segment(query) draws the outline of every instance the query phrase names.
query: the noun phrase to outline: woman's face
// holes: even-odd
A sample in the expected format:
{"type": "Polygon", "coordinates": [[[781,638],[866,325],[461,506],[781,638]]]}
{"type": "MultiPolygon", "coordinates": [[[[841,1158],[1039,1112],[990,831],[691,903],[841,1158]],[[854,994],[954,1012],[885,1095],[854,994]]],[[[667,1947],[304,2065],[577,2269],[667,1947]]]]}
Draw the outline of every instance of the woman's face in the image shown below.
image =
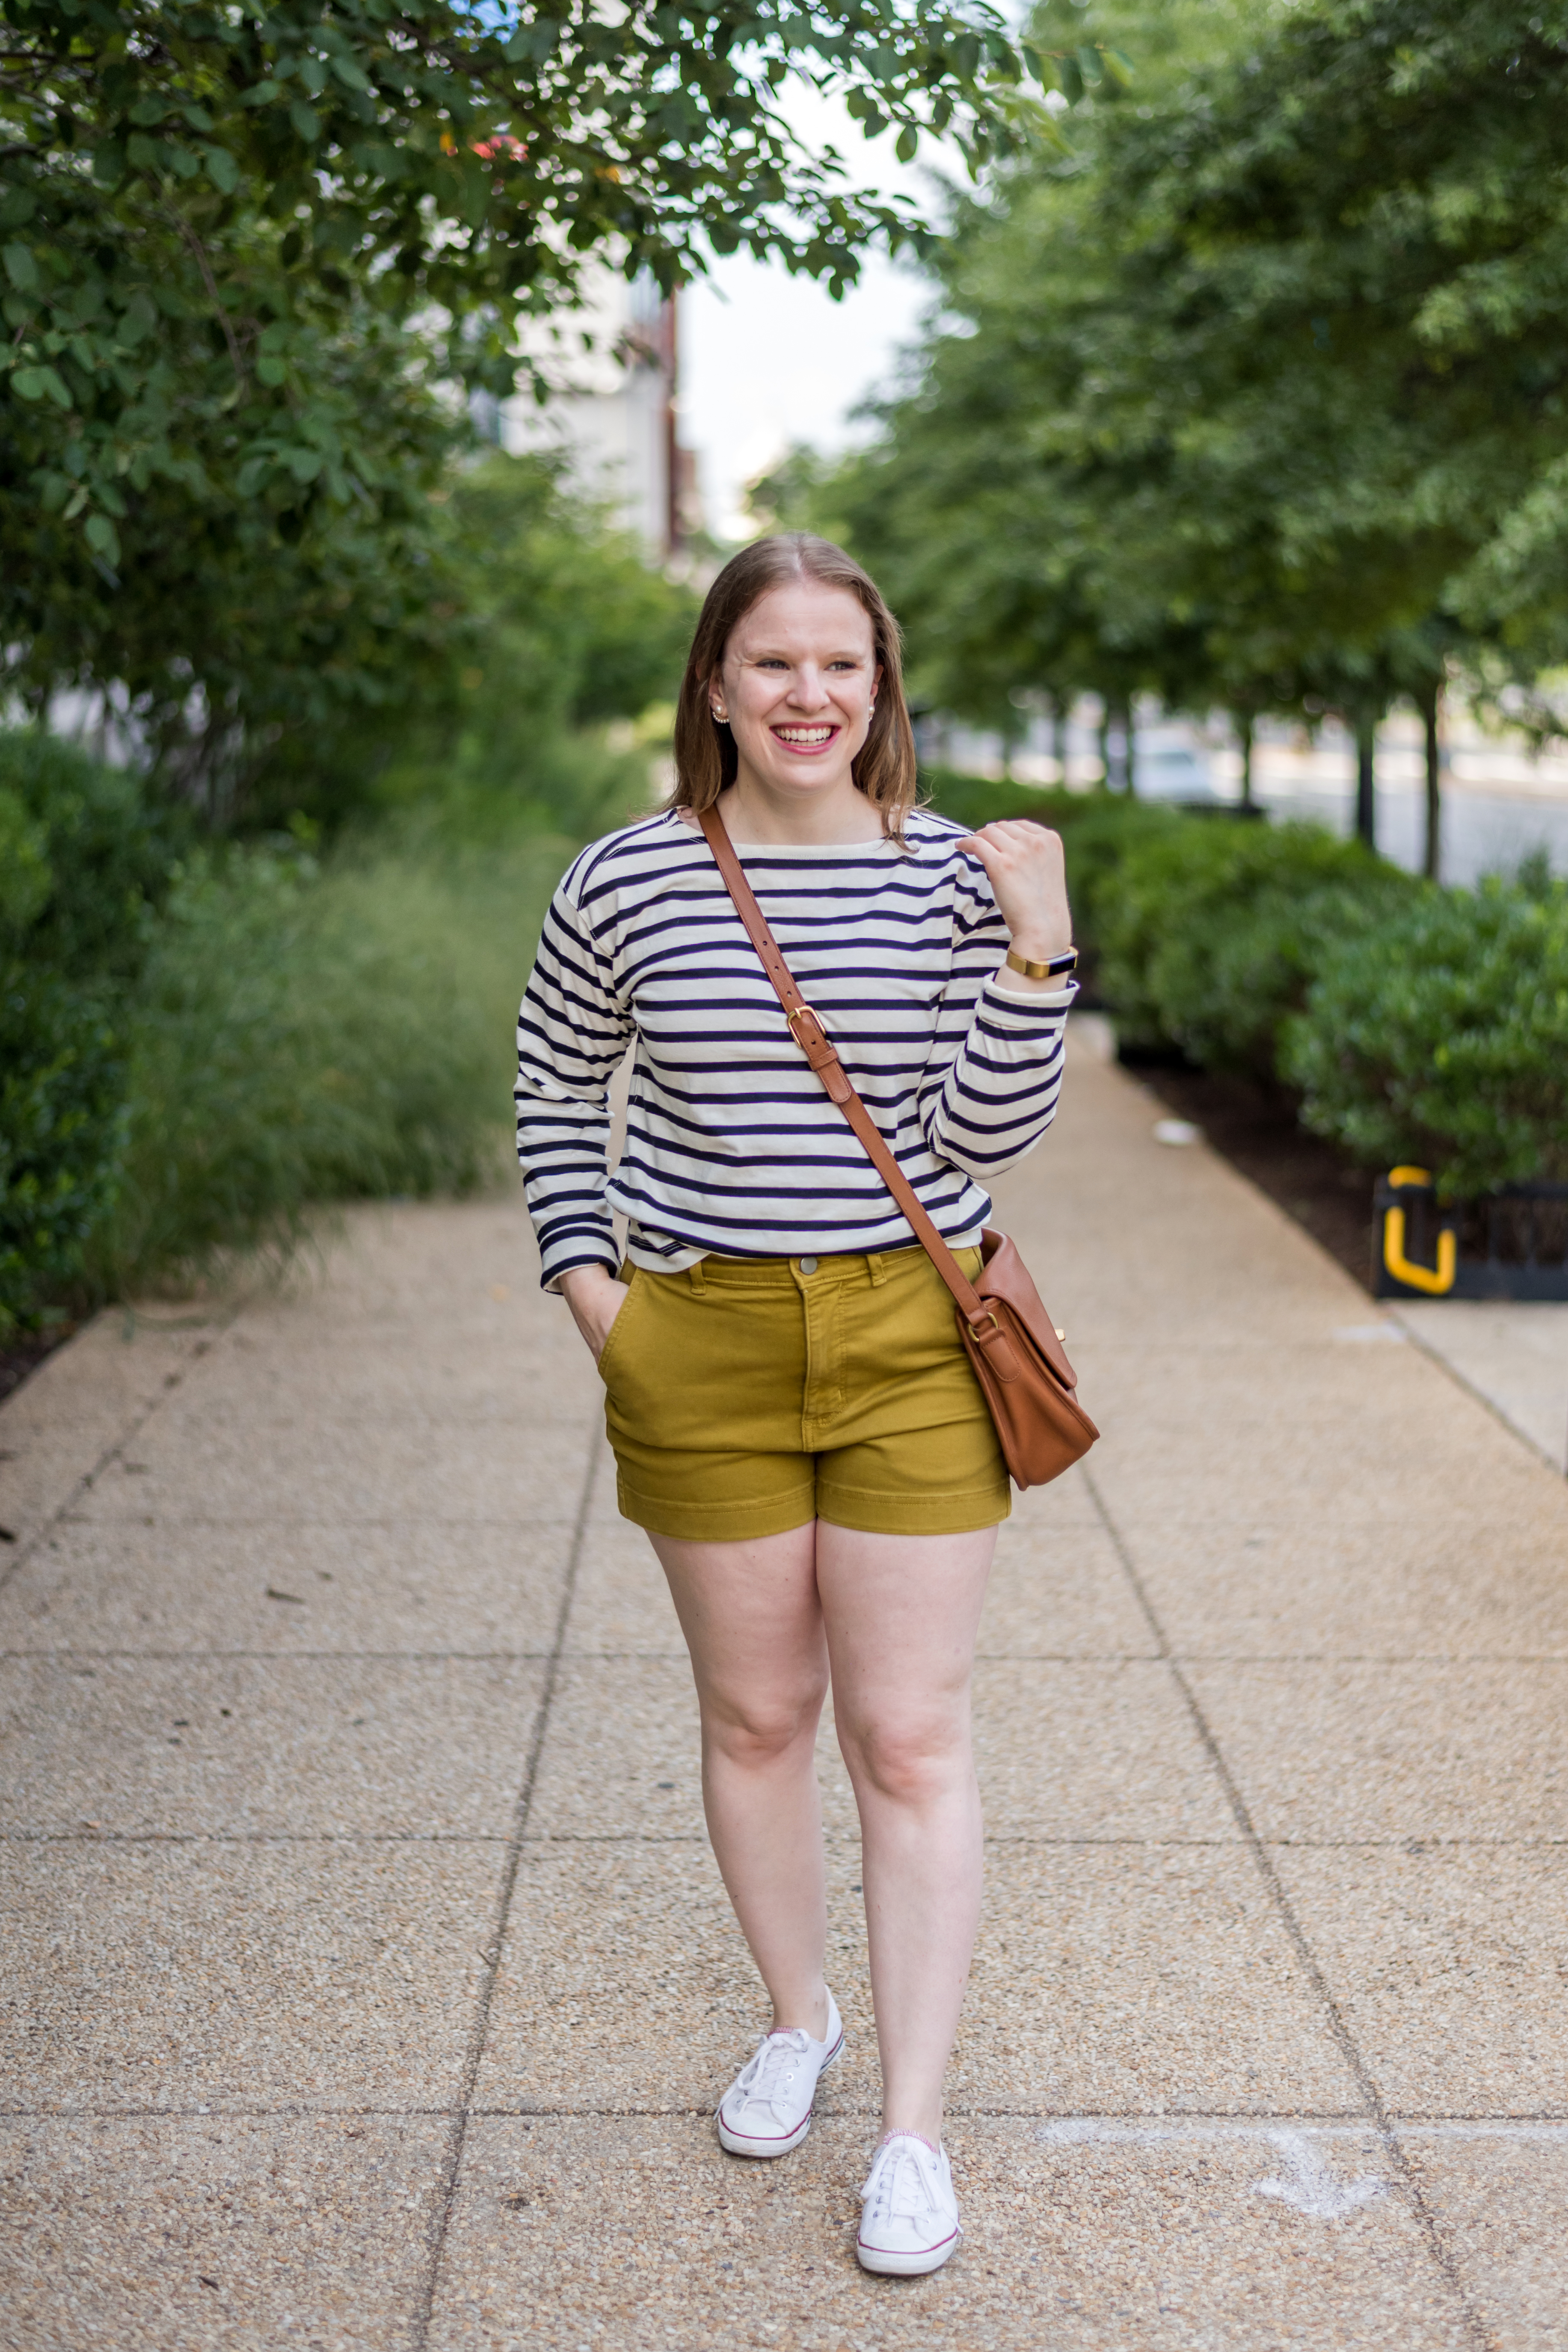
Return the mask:
{"type": "Polygon", "coordinates": [[[733,730],[742,774],[777,791],[816,797],[849,783],[851,764],[866,740],[880,674],[876,664],[871,618],[850,591],[801,580],[774,589],[762,597],[734,629],[710,688],[710,702],[733,730]]]}

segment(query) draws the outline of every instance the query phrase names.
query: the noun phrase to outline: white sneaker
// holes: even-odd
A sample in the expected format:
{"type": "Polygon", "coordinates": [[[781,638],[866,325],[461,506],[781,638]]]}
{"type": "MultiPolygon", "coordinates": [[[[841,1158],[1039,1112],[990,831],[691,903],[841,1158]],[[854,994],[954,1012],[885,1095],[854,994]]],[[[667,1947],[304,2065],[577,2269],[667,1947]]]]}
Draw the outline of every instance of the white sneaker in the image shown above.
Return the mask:
{"type": "Polygon", "coordinates": [[[921,2274],[941,2267],[956,2249],[962,2235],[948,2157],[911,2132],[889,2133],[878,2149],[862,2192],[863,2213],[857,2242],[858,2260],[868,2272],[897,2275],[921,2274]]]}
{"type": "Polygon", "coordinates": [[[826,2036],[816,2042],[802,2028],[760,2036],[756,2051],[720,2104],[716,2118],[719,2139],[728,2152],[765,2159],[784,2155],[801,2143],[810,2129],[817,2079],[839,2056],[844,2047],[843,2027],[831,1993],[827,1995],[826,2036]]]}

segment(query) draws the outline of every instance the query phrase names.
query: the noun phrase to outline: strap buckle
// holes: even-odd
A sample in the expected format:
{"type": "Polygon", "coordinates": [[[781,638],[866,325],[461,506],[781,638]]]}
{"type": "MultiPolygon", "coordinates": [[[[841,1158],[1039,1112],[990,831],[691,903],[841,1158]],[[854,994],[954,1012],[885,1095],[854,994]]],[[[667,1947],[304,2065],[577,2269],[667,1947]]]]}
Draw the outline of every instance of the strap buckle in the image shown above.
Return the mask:
{"type": "Polygon", "coordinates": [[[801,1003],[786,1013],[786,1020],[793,1032],[797,1019],[803,1014],[810,1014],[826,1038],[826,1025],[816,1010],[803,999],[801,1003]]]}

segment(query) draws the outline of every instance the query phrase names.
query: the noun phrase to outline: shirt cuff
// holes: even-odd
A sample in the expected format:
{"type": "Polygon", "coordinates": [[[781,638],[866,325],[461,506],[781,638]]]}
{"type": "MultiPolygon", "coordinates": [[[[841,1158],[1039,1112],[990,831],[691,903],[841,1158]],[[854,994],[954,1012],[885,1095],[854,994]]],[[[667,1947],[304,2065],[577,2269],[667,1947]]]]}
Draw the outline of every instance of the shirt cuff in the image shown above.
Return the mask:
{"type": "Polygon", "coordinates": [[[994,1002],[998,1000],[1011,1011],[1027,1008],[1059,1013],[1070,1008],[1079,992],[1078,982],[1068,980],[1062,989],[1043,992],[1023,987],[1008,987],[1001,974],[988,977],[984,989],[994,1002]]]}
{"type": "Polygon", "coordinates": [[[542,1270],[541,1287],[546,1292],[560,1296],[562,1278],[571,1272],[588,1265],[601,1265],[613,1276],[618,1272],[620,1261],[612,1250],[608,1255],[596,1251],[590,1251],[585,1247],[565,1255],[563,1262],[552,1261],[547,1269],[542,1270]]]}

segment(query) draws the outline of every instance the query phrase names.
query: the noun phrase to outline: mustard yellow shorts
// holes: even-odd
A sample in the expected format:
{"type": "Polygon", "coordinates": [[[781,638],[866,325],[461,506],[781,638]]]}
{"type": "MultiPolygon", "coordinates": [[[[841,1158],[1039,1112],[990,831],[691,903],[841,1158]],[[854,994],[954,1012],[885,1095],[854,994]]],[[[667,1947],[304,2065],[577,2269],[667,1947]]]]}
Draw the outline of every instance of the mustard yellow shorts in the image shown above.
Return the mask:
{"type": "MultiPolygon", "coordinates": [[[[894,1534],[956,1533],[989,1527],[1008,1517],[1011,1492],[993,1424],[956,1331],[952,1301],[923,1250],[912,1247],[881,1254],[763,1260],[708,1257],[686,1272],[665,1274],[624,1265],[619,1278],[630,1286],[600,1360],[621,1514],[656,1534],[699,1541],[731,1541],[786,1531],[818,1517],[849,1528],[894,1534]]],[[[981,1265],[977,1250],[957,1253],[971,1276],[981,1265]]]]}

